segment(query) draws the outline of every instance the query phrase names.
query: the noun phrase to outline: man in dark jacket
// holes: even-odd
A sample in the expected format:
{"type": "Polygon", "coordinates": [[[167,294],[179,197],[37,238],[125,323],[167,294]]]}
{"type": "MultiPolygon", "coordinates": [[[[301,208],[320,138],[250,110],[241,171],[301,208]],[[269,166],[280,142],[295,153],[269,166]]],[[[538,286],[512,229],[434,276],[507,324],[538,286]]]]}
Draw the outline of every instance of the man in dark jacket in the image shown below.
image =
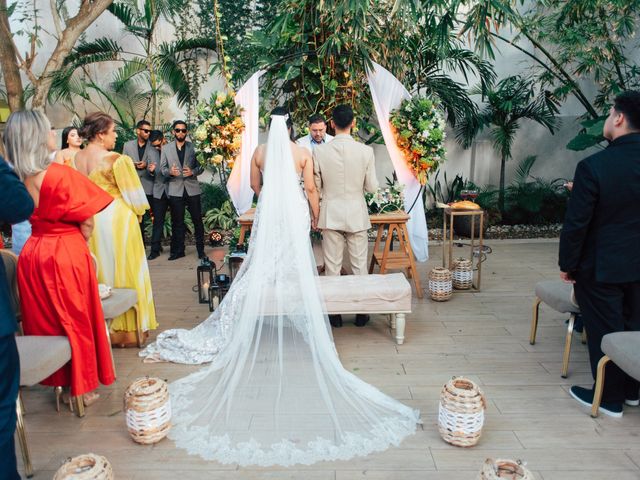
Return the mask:
{"type": "MultiPolygon", "coordinates": [[[[581,310],[587,334],[591,368],[595,379],[597,365],[603,354],[600,347],[602,336],[612,332],[640,330],[640,215],[637,210],[640,197],[640,92],[629,91],[621,94],[616,98],[604,125],[603,134],[611,142],[607,148],[581,161],[576,168],[572,191],[560,239],[559,264],[563,281],[575,282],[575,296],[581,310]]],[[[638,405],[639,384],[611,363],[605,375],[605,383],[600,412],[616,417],[621,416],[623,403],[638,405]]],[[[593,390],[572,386],[571,395],[583,405],[590,406],[593,400],[593,390]]]]}
{"type": "MultiPolygon", "coordinates": [[[[17,328],[16,316],[11,306],[4,263],[0,260],[0,461],[2,477],[10,480],[21,479],[17,471],[14,441],[14,434],[16,426],[16,402],[19,386],[19,361],[15,338],[15,332],[17,328]]],[[[33,211],[34,207],[33,201],[27,190],[10,168],[2,157],[0,157],[0,223],[17,223],[28,219],[33,211]]]]}

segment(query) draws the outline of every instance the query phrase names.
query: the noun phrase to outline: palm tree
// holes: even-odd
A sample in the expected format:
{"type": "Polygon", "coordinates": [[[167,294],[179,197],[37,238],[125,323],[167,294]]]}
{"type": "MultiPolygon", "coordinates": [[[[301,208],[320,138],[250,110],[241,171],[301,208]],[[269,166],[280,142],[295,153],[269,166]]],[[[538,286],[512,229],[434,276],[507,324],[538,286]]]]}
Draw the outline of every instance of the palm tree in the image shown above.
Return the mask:
{"type": "Polygon", "coordinates": [[[95,84],[82,85],[74,76],[78,69],[86,70],[89,65],[107,62],[117,62],[121,65],[114,73],[110,86],[116,94],[123,89],[130,89],[131,83],[144,89],[153,124],[157,124],[158,106],[158,98],[168,91],[175,95],[179,106],[192,105],[197,101],[197,93],[190,87],[185,69],[187,53],[192,60],[194,52],[202,56],[207,55],[209,51],[215,51],[215,40],[208,38],[196,38],[157,42],[156,36],[160,19],[183,14],[184,3],[180,0],[144,0],[141,8],[137,2],[124,1],[111,4],[108,10],[122,25],[126,33],[134,37],[141,49],[134,51],[111,39],[104,37],[88,42],[81,42],[65,60],[65,68],[57,73],[52,91],[53,100],[70,100],[75,93],[85,97],[88,93],[81,94],[85,85],[96,92],[95,84]]]}
{"type": "MultiPolygon", "coordinates": [[[[558,102],[547,91],[536,91],[533,80],[519,76],[512,76],[504,79],[486,93],[486,102],[481,112],[476,117],[467,117],[461,122],[456,130],[457,139],[465,148],[469,147],[477,135],[486,128],[491,128],[490,133],[494,149],[499,153],[501,160],[500,178],[498,203],[500,211],[504,214],[505,194],[505,169],[506,161],[512,157],[512,148],[515,137],[522,120],[531,120],[545,127],[553,134],[555,131],[558,102]]],[[[474,93],[479,93],[477,89],[474,93]]]]}

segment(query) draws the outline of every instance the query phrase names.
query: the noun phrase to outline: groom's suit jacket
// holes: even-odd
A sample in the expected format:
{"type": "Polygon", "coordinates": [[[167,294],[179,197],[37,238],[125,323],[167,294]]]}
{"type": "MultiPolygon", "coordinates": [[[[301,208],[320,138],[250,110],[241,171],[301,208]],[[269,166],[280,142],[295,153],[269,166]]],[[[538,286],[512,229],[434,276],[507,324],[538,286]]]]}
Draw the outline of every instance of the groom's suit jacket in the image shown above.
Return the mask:
{"type": "Polygon", "coordinates": [[[372,148],[356,141],[349,134],[338,134],[331,142],[316,146],[313,151],[314,173],[316,186],[321,194],[321,204],[318,228],[352,233],[369,229],[371,226],[364,196],[365,192],[373,193],[378,189],[378,183],[375,171],[375,156],[372,148]]]}

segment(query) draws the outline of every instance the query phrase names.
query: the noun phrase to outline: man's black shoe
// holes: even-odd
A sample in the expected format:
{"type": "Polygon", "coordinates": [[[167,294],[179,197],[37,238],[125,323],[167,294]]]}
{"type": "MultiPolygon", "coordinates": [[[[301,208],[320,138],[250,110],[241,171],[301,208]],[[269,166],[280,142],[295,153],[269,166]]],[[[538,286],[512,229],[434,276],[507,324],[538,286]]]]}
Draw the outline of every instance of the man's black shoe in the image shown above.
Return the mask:
{"type": "Polygon", "coordinates": [[[206,258],[206,254],[203,252],[198,252],[198,259],[201,259],[206,258]]]}
{"type": "Polygon", "coordinates": [[[341,328],[343,324],[342,318],[341,315],[329,315],[329,318],[331,326],[335,328],[341,328]]]}
{"type": "MultiPolygon", "coordinates": [[[[572,386],[570,389],[570,395],[581,404],[591,409],[593,401],[594,393],[593,389],[588,389],[577,386],[572,386]]],[[[623,411],[623,403],[601,402],[599,408],[599,412],[606,415],[617,418],[622,417],[623,411]]]]}
{"type": "Polygon", "coordinates": [[[153,260],[161,255],[160,254],[159,252],[151,251],[147,258],[149,260],[153,260]]]}
{"type": "Polygon", "coordinates": [[[183,251],[182,253],[172,254],[169,256],[168,260],[171,261],[184,257],[185,257],[185,253],[183,251]]]}
{"type": "Polygon", "coordinates": [[[362,327],[366,325],[369,322],[370,316],[365,314],[357,314],[356,316],[355,325],[358,327],[362,327]]]}

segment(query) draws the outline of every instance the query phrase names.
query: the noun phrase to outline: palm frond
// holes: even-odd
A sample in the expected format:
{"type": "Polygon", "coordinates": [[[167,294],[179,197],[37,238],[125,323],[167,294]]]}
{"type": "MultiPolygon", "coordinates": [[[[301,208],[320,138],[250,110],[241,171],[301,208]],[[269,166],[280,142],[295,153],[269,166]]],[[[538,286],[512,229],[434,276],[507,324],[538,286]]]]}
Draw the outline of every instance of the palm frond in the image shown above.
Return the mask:
{"type": "Polygon", "coordinates": [[[102,37],[89,42],[80,42],[65,59],[64,63],[65,67],[69,67],[75,69],[87,64],[118,60],[123,52],[123,48],[115,41],[106,37],[102,37]]]}
{"type": "Polygon", "coordinates": [[[522,159],[518,165],[515,172],[514,177],[514,183],[518,184],[526,182],[526,181],[530,175],[530,171],[537,160],[537,156],[531,155],[522,159]]]}
{"type": "Polygon", "coordinates": [[[144,76],[148,78],[148,66],[142,59],[134,59],[125,61],[124,65],[117,70],[111,83],[111,87],[116,93],[122,90],[138,77],[144,76]]]}

